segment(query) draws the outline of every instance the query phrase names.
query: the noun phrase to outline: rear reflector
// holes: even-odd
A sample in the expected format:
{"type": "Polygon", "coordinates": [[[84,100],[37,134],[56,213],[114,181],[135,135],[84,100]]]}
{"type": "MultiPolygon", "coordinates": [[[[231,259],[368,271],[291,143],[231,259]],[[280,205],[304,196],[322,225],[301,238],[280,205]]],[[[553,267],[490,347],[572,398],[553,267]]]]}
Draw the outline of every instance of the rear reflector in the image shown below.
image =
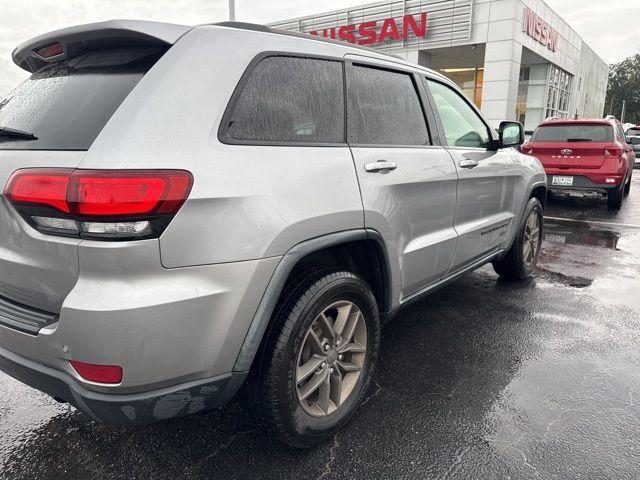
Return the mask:
{"type": "Polygon", "coordinates": [[[49,58],[54,57],[60,55],[64,52],[63,48],[61,44],[57,43],[58,44],[53,44],[43,48],[36,50],[36,54],[43,58],[49,58]]]}
{"type": "Polygon", "coordinates": [[[37,228],[50,233],[95,238],[131,239],[158,236],[187,199],[193,183],[193,176],[185,170],[111,170],[23,169],[15,172],[8,181],[4,194],[27,221],[37,228]]]}
{"type": "Polygon", "coordinates": [[[98,383],[109,384],[117,384],[121,383],[123,376],[123,372],[122,368],[118,366],[98,365],[85,363],[71,360],[70,363],[74,370],[85,380],[98,383]]]}

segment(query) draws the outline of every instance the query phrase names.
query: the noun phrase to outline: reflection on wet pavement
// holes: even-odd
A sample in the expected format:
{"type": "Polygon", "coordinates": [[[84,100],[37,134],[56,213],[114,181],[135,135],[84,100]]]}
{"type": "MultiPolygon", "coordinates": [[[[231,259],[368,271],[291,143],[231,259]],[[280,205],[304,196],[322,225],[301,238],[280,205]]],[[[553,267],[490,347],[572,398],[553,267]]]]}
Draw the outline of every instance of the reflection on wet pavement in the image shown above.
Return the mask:
{"type": "Polygon", "coordinates": [[[618,214],[610,214],[600,200],[563,198],[551,199],[546,214],[556,220],[548,220],[537,278],[515,285],[498,279],[489,265],[461,279],[406,310],[385,328],[375,380],[354,420],[334,439],[310,451],[293,451],[273,441],[256,424],[247,408],[239,401],[210,413],[135,429],[98,425],[70,409],[0,374],[0,476],[9,479],[113,478],[198,478],[333,479],[346,478],[541,479],[640,479],[639,447],[640,441],[640,297],[640,228],[629,227],[640,218],[640,184],[636,180],[630,200],[618,214]]]}

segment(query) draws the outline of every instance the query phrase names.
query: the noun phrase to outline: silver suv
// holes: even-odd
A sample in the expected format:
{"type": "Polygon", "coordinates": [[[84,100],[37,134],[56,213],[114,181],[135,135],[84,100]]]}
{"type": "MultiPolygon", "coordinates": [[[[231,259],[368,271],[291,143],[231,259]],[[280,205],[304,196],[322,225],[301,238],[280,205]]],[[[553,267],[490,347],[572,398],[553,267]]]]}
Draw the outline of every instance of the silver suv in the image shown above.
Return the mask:
{"type": "Polygon", "coordinates": [[[495,132],[455,85],[438,73],[389,56],[343,44],[248,24],[230,23],[194,27],[134,21],[110,21],[56,31],[27,41],[12,53],[15,63],[32,74],[0,103],[0,325],[0,369],[107,424],[142,424],[191,414],[225,404],[243,385],[266,423],[284,442],[304,448],[332,435],[354,413],[372,377],[380,340],[380,325],[405,306],[464,273],[492,261],[500,276],[521,281],[533,274],[540,246],[547,178],[538,160],[512,149],[524,141],[521,124],[506,121],[495,132]]]}

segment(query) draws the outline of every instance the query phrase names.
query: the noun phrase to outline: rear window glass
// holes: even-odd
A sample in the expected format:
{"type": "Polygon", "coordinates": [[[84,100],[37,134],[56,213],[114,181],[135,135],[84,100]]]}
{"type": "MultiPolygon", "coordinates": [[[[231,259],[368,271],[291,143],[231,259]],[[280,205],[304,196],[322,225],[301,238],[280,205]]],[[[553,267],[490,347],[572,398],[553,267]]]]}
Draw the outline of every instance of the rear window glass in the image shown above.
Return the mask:
{"type": "Polygon", "coordinates": [[[159,58],[166,49],[155,47],[138,47],[100,50],[64,61],[48,65],[34,74],[0,101],[0,149],[41,150],[85,150],[89,148],[109,119],[143,76],[159,58]],[[28,140],[23,136],[4,133],[2,129],[32,134],[37,140],[28,140]]]}
{"type": "Polygon", "coordinates": [[[640,136],[640,129],[636,128],[631,128],[627,131],[626,135],[629,136],[640,136]]]}
{"type": "Polygon", "coordinates": [[[563,125],[543,126],[538,128],[534,133],[531,139],[532,142],[597,142],[604,143],[613,141],[613,127],[605,125],[586,125],[563,125]]]}
{"type": "Polygon", "coordinates": [[[342,62],[334,61],[294,57],[268,57],[261,61],[251,73],[227,122],[226,136],[231,139],[258,143],[262,142],[287,143],[341,143],[345,142],[344,127],[344,102],[342,62]]]}

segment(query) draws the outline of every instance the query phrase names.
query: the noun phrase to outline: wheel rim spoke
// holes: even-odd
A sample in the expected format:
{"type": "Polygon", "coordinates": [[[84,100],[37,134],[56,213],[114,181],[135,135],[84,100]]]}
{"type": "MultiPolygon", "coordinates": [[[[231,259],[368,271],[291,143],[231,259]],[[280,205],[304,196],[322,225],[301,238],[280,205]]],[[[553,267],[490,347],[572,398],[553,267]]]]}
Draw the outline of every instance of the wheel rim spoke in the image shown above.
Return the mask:
{"type": "Polygon", "coordinates": [[[314,354],[322,356],[325,356],[322,342],[313,328],[312,327],[309,331],[307,338],[307,343],[310,347],[314,354]]]}
{"type": "Polygon", "coordinates": [[[334,369],[334,370],[330,375],[330,397],[332,401],[336,407],[340,406],[341,402],[342,382],[342,376],[338,369],[334,369]]]}
{"type": "Polygon", "coordinates": [[[329,412],[331,390],[331,386],[330,375],[326,372],[323,379],[318,391],[319,392],[318,401],[318,406],[322,412],[327,413],[329,412]]]}
{"type": "Polygon", "coordinates": [[[326,381],[327,375],[325,373],[314,375],[299,391],[299,395],[302,400],[306,399],[322,386],[326,381]]]}
{"type": "Polygon", "coordinates": [[[335,334],[332,323],[330,321],[323,312],[317,317],[317,321],[320,327],[325,334],[332,339],[335,339],[335,334]]]}
{"type": "Polygon", "coordinates": [[[336,338],[342,335],[345,327],[350,318],[352,310],[353,304],[348,304],[339,308],[338,309],[338,314],[333,327],[336,338]]]}
{"type": "Polygon", "coordinates": [[[524,245],[524,250],[523,255],[525,263],[529,263],[529,261],[531,250],[531,245],[529,241],[526,241],[524,245]]]}
{"type": "Polygon", "coordinates": [[[342,343],[345,344],[351,342],[356,328],[358,324],[362,319],[362,315],[360,311],[356,309],[356,311],[352,313],[343,332],[342,339],[342,343]]]}
{"type": "Polygon", "coordinates": [[[314,356],[305,363],[297,368],[296,377],[297,375],[297,382],[298,384],[302,382],[315,372],[326,359],[326,357],[314,356]]]}
{"type": "Polygon", "coordinates": [[[340,353],[364,353],[367,349],[361,345],[357,343],[346,343],[339,349],[340,353]]]}
{"type": "Polygon", "coordinates": [[[338,364],[342,370],[346,373],[353,372],[357,372],[361,370],[361,366],[358,365],[352,362],[344,361],[339,361],[338,364]]]}

